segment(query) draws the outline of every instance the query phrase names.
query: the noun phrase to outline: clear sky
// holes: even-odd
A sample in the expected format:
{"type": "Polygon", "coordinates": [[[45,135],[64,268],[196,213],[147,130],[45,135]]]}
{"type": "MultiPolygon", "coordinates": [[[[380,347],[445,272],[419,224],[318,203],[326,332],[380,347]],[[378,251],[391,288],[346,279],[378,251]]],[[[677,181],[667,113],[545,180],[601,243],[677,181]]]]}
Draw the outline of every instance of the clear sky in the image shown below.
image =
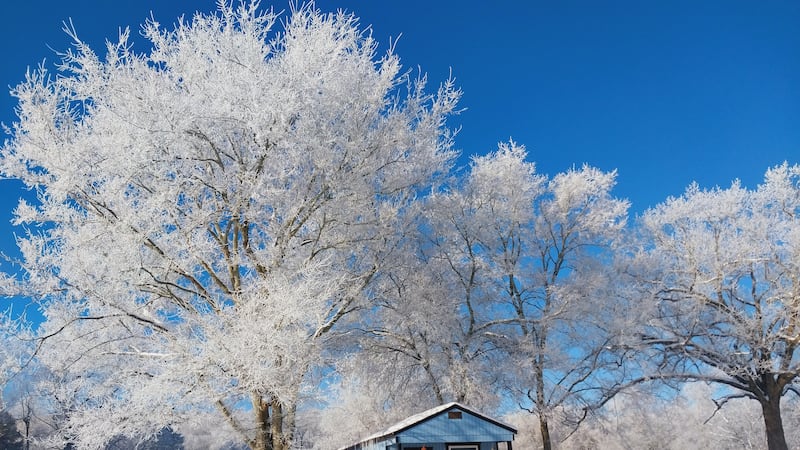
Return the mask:
{"type": "MultiPolygon", "coordinates": [[[[372,1],[368,0],[319,0],[316,5],[324,10],[346,9],[361,17],[385,50],[391,38],[403,34],[395,49],[407,68],[425,70],[434,86],[448,77],[451,70],[464,94],[462,104],[467,109],[451,123],[463,128],[455,143],[467,155],[485,153],[510,137],[527,147],[540,172],[551,174],[585,163],[619,172],[616,195],[632,200],[634,214],[681,192],[693,180],[706,187],[727,186],[737,177],[750,187],[760,182],[767,167],[783,162],[800,163],[800,2],[760,0],[511,1],[435,0],[372,1]]],[[[118,27],[130,26],[134,32],[151,13],[161,24],[172,24],[179,15],[215,10],[215,0],[137,0],[40,0],[4,2],[0,6],[0,86],[12,86],[22,80],[27,66],[58,59],[54,51],[67,49],[70,41],[61,30],[61,22],[71,17],[80,36],[102,52],[104,38],[116,39],[118,27]]],[[[13,247],[8,221],[20,192],[15,184],[0,181],[0,250],[13,247]]],[[[4,90],[0,95],[0,120],[8,124],[15,120],[13,99],[4,90]]],[[[262,1],[262,5],[288,10],[288,1],[273,3],[262,1]]]]}

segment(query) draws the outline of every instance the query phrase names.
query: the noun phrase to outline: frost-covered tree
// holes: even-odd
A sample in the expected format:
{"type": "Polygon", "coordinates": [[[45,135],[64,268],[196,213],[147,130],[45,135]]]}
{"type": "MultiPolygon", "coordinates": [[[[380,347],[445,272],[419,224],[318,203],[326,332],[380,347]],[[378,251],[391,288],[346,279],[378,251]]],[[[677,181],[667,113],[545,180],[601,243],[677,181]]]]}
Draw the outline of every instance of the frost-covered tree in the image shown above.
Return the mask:
{"type": "Polygon", "coordinates": [[[702,190],[693,184],[682,197],[670,199],[646,212],[640,220],[640,247],[627,263],[626,269],[638,287],[631,312],[641,312],[640,327],[630,345],[645,344],[650,361],[657,372],[644,375],[669,379],[696,379],[719,383],[731,394],[719,399],[720,405],[733,398],[742,397],[757,401],[761,408],[769,449],[787,449],[780,403],[788,392],[798,392],[797,379],[800,374],[800,232],[800,166],[784,164],[767,170],[764,183],[750,191],[736,182],[728,189],[702,190]]]}
{"type": "Polygon", "coordinates": [[[478,285],[487,281],[476,272],[481,258],[461,252],[465,243],[446,240],[458,233],[453,222],[447,221],[442,229],[438,223],[442,197],[422,206],[417,234],[408,240],[401,261],[388,276],[381,280],[376,312],[364,329],[363,349],[355,365],[360,377],[381,378],[383,384],[405,394],[406,399],[402,400],[395,395],[391,403],[411,412],[453,401],[484,407],[497,403],[495,391],[487,380],[491,371],[486,370],[489,343],[480,327],[475,312],[485,298],[478,285]]]}
{"type": "Polygon", "coordinates": [[[444,211],[440,202],[447,202],[451,195],[437,194],[436,199],[419,205],[403,245],[394,253],[392,266],[379,276],[371,289],[374,307],[363,321],[352,326],[353,345],[359,349],[352,357],[336,362],[338,378],[330,391],[326,407],[311,425],[315,447],[320,449],[337,448],[353,442],[419,411],[451,401],[457,401],[484,408],[499,404],[499,390],[491,382],[490,343],[482,333],[486,330],[477,325],[474,316],[471,326],[468,311],[475,300],[476,284],[485,281],[474,277],[472,285],[461,278],[457,267],[477,264],[479,259],[463,260],[454,244],[434,237],[440,233],[453,234],[453,223],[433,217],[444,211]]]}
{"type": "MultiPolygon", "coordinates": [[[[484,156],[475,157],[463,176],[455,177],[423,202],[414,234],[410,232],[394,269],[380,280],[375,311],[369,323],[362,327],[367,337],[359,344],[363,350],[355,364],[357,376],[382,379],[378,386],[392,386],[385,391],[370,383],[371,395],[384,395],[376,410],[388,405],[409,411],[448,401],[459,401],[491,408],[501,404],[500,393],[505,389],[537,418],[537,426],[548,436],[551,420],[566,418],[562,412],[576,406],[580,408],[598,399],[602,386],[595,385],[599,378],[610,376],[604,369],[612,356],[608,351],[614,315],[610,279],[606,274],[609,246],[625,226],[627,203],[610,196],[616,175],[588,167],[561,173],[550,179],[537,173],[524,148],[512,142],[484,156]]],[[[549,436],[543,445],[552,448],[549,436]]],[[[369,417],[382,417],[378,411],[369,417]]]]}
{"type": "Polygon", "coordinates": [[[67,409],[61,437],[83,448],[100,448],[115,436],[146,438],[169,426],[176,430],[212,424],[254,449],[285,449],[291,444],[297,405],[308,393],[307,375],[319,362],[332,329],[367,300],[367,289],[400,239],[404,212],[439,173],[445,172],[453,155],[444,122],[460,95],[448,82],[434,95],[425,93],[424,79],[408,80],[394,54],[376,57],[376,44],[351,14],[324,14],[310,6],[296,8],[282,20],[284,30],[275,32],[276,14],[260,10],[256,2],[234,7],[223,1],[214,15],[198,14],[168,31],[152,20],[143,26],[143,35],[153,46],[147,53],[134,53],[125,30],[102,59],[70,30],[76,47],[66,53],[55,77],[40,67],[15,89],[18,119],[0,153],[0,176],[22,181],[38,195],[36,203],[19,202],[15,222],[30,231],[17,240],[23,256],[0,283],[5,295],[23,294],[35,300],[47,320],[29,336],[39,344],[29,355],[55,375],[51,391],[67,409]]]}
{"type": "Polygon", "coordinates": [[[552,446],[549,432],[551,420],[574,405],[582,407],[598,398],[597,376],[608,376],[602,369],[612,355],[607,352],[614,316],[610,279],[606,272],[610,246],[625,226],[628,203],[610,196],[616,175],[588,167],[559,174],[549,179],[537,173],[524,148],[512,142],[485,156],[475,157],[462,179],[456,180],[425,202],[425,213],[420,225],[415,261],[404,275],[392,280],[396,296],[385,305],[377,322],[384,325],[377,333],[377,347],[383,350],[394,373],[411,380],[410,372],[429,386],[429,396],[440,402],[449,400],[477,402],[489,406],[497,404],[496,394],[500,385],[512,389],[514,398],[535,415],[547,450],[552,446]]]}
{"type": "Polygon", "coordinates": [[[492,154],[474,159],[469,189],[477,194],[475,204],[484,209],[485,223],[477,235],[481,253],[487,255],[495,302],[490,310],[494,317],[485,322],[491,329],[495,344],[506,352],[508,358],[496,368],[506,377],[520,404],[537,417],[543,449],[552,449],[551,422],[574,409],[579,411],[602,397],[602,388],[611,374],[607,369],[609,364],[616,368],[616,361],[607,350],[612,338],[617,313],[608,265],[611,246],[625,227],[628,202],[614,198],[611,193],[617,174],[586,166],[558,174],[549,179],[536,175],[533,164],[526,162],[526,151],[512,143],[492,154]]]}
{"type": "MultiPolygon", "coordinates": [[[[592,449],[615,450],[676,450],[700,448],[712,450],[753,450],[764,449],[764,426],[759,405],[747,399],[733,399],[721,407],[712,400],[718,386],[701,382],[681,384],[679,390],[665,389],[661,383],[639,384],[621,392],[584,421],[577,430],[561,442],[559,448],[565,450],[585,450],[592,449]]],[[[503,419],[519,428],[514,443],[515,447],[530,448],[541,446],[539,431],[528,419],[526,415],[518,412],[509,415],[503,419]]],[[[782,405],[784,414],[789,448],[797,448],[800,443],[797,432],[798,418],[796,401],[792,399],[782,405]]],[[[563,437],[557,428],[555,434],[560,441],[563,437]]]]}
{"type": "MultiPolygon", "coordinates": [[[[715,387],[704,383],[685,383],[678,392],[657,383],[649,386],[641,385],[622,392],[584,422],[578,430],[561,444],[563,450],[601,448],[605,450],[621,450],[648,449],[657,450],[699,448],[718,450],[754,450],[763,448],[763,424],[758,421],[760,412],[755,404],[743,399],[733,400],[719,410],[711,399],[715,387]]],[[[524,430],[520,430],[519,439],[525,439],[524,430]]]]}
{"type": "Polygon", "coordinates": [[[492,359],[497,353],[488,335],[487,321],[495,317],[487,312],[494,305],[491,279],[486,255],[481,248],[481,230],[486,227],[492,212],[479,206],[484,199],[474,190],[468,172],[463,177],[453,176],[443,187],[418,204],[413,223],[405,229],[409,231],[393,259],[394,265],[374,285],[375,306],[366,323],[360,324],[359,355],[339,366],[343,378],[339,391],[347,394],[334,403],[334,411],[350,408],[350,402],[355,399],[361,407],[372,408],[366,417],[381,420],[380,426],[427,408],[452,401],[463,402],[486,409],[497,405],[500,398],[493,363],[503,364],[492,359]],[[374,401],[365,402],[357,392],[361,389],[367,390],[374,401]]]}

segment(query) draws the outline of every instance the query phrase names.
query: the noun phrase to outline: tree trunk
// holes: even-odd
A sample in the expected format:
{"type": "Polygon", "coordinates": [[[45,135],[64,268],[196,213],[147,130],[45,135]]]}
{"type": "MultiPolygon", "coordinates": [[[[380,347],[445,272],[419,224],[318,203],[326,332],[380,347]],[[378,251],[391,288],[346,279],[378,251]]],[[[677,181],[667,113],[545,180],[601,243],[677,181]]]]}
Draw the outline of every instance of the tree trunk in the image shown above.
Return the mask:
{"type": "Polygon", "coordinates": [[[444,398],[438,383],[438,379],[436,375],[432,372],[429,361],[426,359],[424,359],[422,365],[429,380],[434,393],[437,404],[441,405],[445,403],[444,398]]]}
{"type": "Polygon", "coordinates": [[[543,450],[551,450],[552,448],[551,439],[549,431],[549,426],[546,417],[540,413],[539,418],[540,431],[542,436],[542,446],[543,450]]]}
{"type": "Polygon", "coordinates": [[[255,415],[256,432],[255,437],[250,444],[251,450],[288,450],[290,439],[291,428],[293,424],[285,425],[285,420],[294,421],[293,415],[294,411],[292,407],[287,408],[288,417],[285,417],[284,410],[284,405],[278,400],[274,398],[268,401],[260,394],[254,392],[252,402],[255,415]]]}
{"type": "Polygon", "coordinates": [[[253,450],[273,450],[272,445],[271,438],[269,435],[269,426],[270,420],[269,407],[269,403],[265,402],[262,395],[254,392],[252,402],[255,414],[256,434],[251,446],[253,450]]]}
{"type": "Polygon", "coordinates": [[[279,400],[275,399],[271,402],[272,408],[272,413],[270,430],[272,437],[272,450],[286,450],[286,441],[283,434],[283,406],[279,400]]]}
{"type": "Polygon", "coordinates": [[[762,409],[765,425],[768,447],[769,450],[788,450],[782,420],[780,405],[781,397],[779,393],[776,395],[770,395],[761,402],[762,409]]]}
{"type": "Polygon", "coordinates": [[[25,450],[30,450],[30,425],[31,419],[30,417],[27,413],[25,417],[23,420],[25,431],[25,450]]]}
{"type": "Polygon", "coordinates": [[[296,400],[285,407],[283,430],[284,439],[285,445],[286,450],[288,450],[290,446],[294,439],[296,423],[297,402],[296,400]]]}
{"type": "Polygon", "coordinates": [[[544,358],[540,353],[535,361],[536,367],[536,401],[538,413],[540,430],[542,439],[542,446],[543,450],[551,450],[552,446],[547,417],[545,413],[546,409],[545,390],[543,368],[544,362],[544,358]]]}
{"type": "Polygon", "coordinates": [[[534,367],[536,379],[536,408],[538,412],[540,429],[542,440],[542,450],[551,450],[552,446],[547,415],[547,402],[545,396],[545,386],[544,371],[546,360],[545,355],[547,330],[545,326],[534,336],[537,348],[537,353],[534,360],[534,367]]]}

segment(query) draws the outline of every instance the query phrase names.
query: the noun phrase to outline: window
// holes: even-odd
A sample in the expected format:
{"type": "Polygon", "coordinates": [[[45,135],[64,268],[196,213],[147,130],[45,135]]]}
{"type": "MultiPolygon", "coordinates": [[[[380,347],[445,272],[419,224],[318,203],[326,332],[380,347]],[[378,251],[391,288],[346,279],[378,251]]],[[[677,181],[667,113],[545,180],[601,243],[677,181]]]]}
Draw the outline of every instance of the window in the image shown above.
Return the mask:
{"type": "Polygon", "coordinates": [[[448,414],[448,419],[462,419],[462,412],[460,411],[449,411],[448,414]]]}

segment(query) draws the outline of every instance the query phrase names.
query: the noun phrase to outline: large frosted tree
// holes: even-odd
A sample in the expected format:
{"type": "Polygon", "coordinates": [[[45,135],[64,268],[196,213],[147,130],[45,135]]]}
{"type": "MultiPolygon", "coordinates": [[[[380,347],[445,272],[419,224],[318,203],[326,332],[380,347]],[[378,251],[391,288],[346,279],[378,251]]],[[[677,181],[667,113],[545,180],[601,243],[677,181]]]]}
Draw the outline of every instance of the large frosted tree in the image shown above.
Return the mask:
{"type": "Polygon", "coordinates": [[[644,352],[657,372],[645,373],[649,378],[706,380],[722,386],[720,405],[732,398],[742,397],[756,400],[761,407],[769,450],[787,449],[781,413],[781,401],[788,392],[798,392],[797,381],[800,370],[800,179],[800,167],[783,164],[767,171],[764,182],[754,190],[745,189],[738,182],[726,189],[702,190],[693,184],[682,197],[673,198],[647,211],[641,219],[639,251],[633,254],[625,269],[639,288],[632,291],[633,312],[640,312],[638,333],[631,333],[630,345],[644,352]]]}
{"type": "Polygon", "coordinates": [[[168,31],[152,20],[142,28],[153,49],[135,54],[125,31],[102,59],[75,36],[75,48],[65,54],[57,74],[35,69],[12,93],[18,100],[18,118],[0,155],[0,175],[21,181],[36,193],[37,202],[18,204],[15,221],[29,231],[17,240],[23,256],[0,283],[6,295],[23,294],[39,304],[46,320],[30,336],[37,344],[28,354],[55,375],[57,400],[67,406],[62,438],[83,448],[99,448],[114,436],[146,436],[167,427],[199,426],[210,421],[253,449],[286,449],[291,443],[296,407],[307,392],[306,376],[318,364],[330,330],[368,299],[367,289],[400,238],[403,213],[453,158],[444,122],[460,95],[448,82],[433,96],[424,91],[424,79],[408,80],[394,54],[376,57],[376,44],[350,14],[324,14],[311,7],[298,7],[282,19],[283,31],[275,31],[276,16],[249,2],[235,8],[222,1],[216,15],[199,14],[168,31]]]}
{"type": "Polygon", "coordinates": [[[368,323],[362,325],[361,353],[344,373],[353,377],[344,384],[340,411],[350,419],[360,416],[351,411],[369,407],[377,412],[366,415],[370,420],[383,416],[385,405],[408,411],[449,401],[465,402],[491,408],[512,400],[528,410],[542,437],[542,447],[553,448],[552,425],[565,425],[563,411],[577,412],[579,421],[584,411],[602,399],[609,384],[613,386],[619,359],[611,352],[617,315],[611,273],[611,247],[625,228],[628,203],[611,196],[616,174],[586,166],[549,177],[537,173],[524,148],[512,141],[483,156],[475,156],[465,172],[454,177],[421,204],[416,222],[393,260],[396,265],[375,284],[376,302],[368,323]],[[368,390],[371,402],[351,394],[360,388],[368,390]]]}
{"type": "Polygon", "coordinates": [[[507,387],[512,399],[535,415],[545,449],[552,448],[551,428],[565,410],[581,411],[601,398],[606,383],[611,383],[610,363],[616,369],[617,360],[610,351],[617,310],[613,302],[610,249],[625,227],[628,203],[611,195],[616,175],[587,166],[548,177],[537,174],[523,147],[511,142],[484,156],[475,157],[464,176],[448,184],[448,188],[427,199],[410,270],[392,279],[382,313],[372,324],[381,324],[371,348],[383,353],[393,375],[424,381],[426,399],[468,401],[492,406],[499,401],[493,395],[507,387]]]}
{"type": "Polygon", "coordinates": [[[535,175],[533,164],[525,162],[526,153],[519,147],[511,146],[475,160],[472,181],[483,200],[477,204],[488,210],[489,222],[483,227],[480,240],[490,260],[491,275],[502,313],[487,324],[494,327],[496,345],[507,353],[507,361],[500,367],[521,406],[536,415],[544,450],[552,448],[551,426],[556,423],[573,425],[582,419],[583,412],[605,395],[605,387],[614,383],[617,359],[608,351],[616,333],[618,308],[609,266],[611,250],[624,231],[627,217],[628,202],[612,196],[617,174],[588,166],[559,173],[549,179],[535,175]]]}

